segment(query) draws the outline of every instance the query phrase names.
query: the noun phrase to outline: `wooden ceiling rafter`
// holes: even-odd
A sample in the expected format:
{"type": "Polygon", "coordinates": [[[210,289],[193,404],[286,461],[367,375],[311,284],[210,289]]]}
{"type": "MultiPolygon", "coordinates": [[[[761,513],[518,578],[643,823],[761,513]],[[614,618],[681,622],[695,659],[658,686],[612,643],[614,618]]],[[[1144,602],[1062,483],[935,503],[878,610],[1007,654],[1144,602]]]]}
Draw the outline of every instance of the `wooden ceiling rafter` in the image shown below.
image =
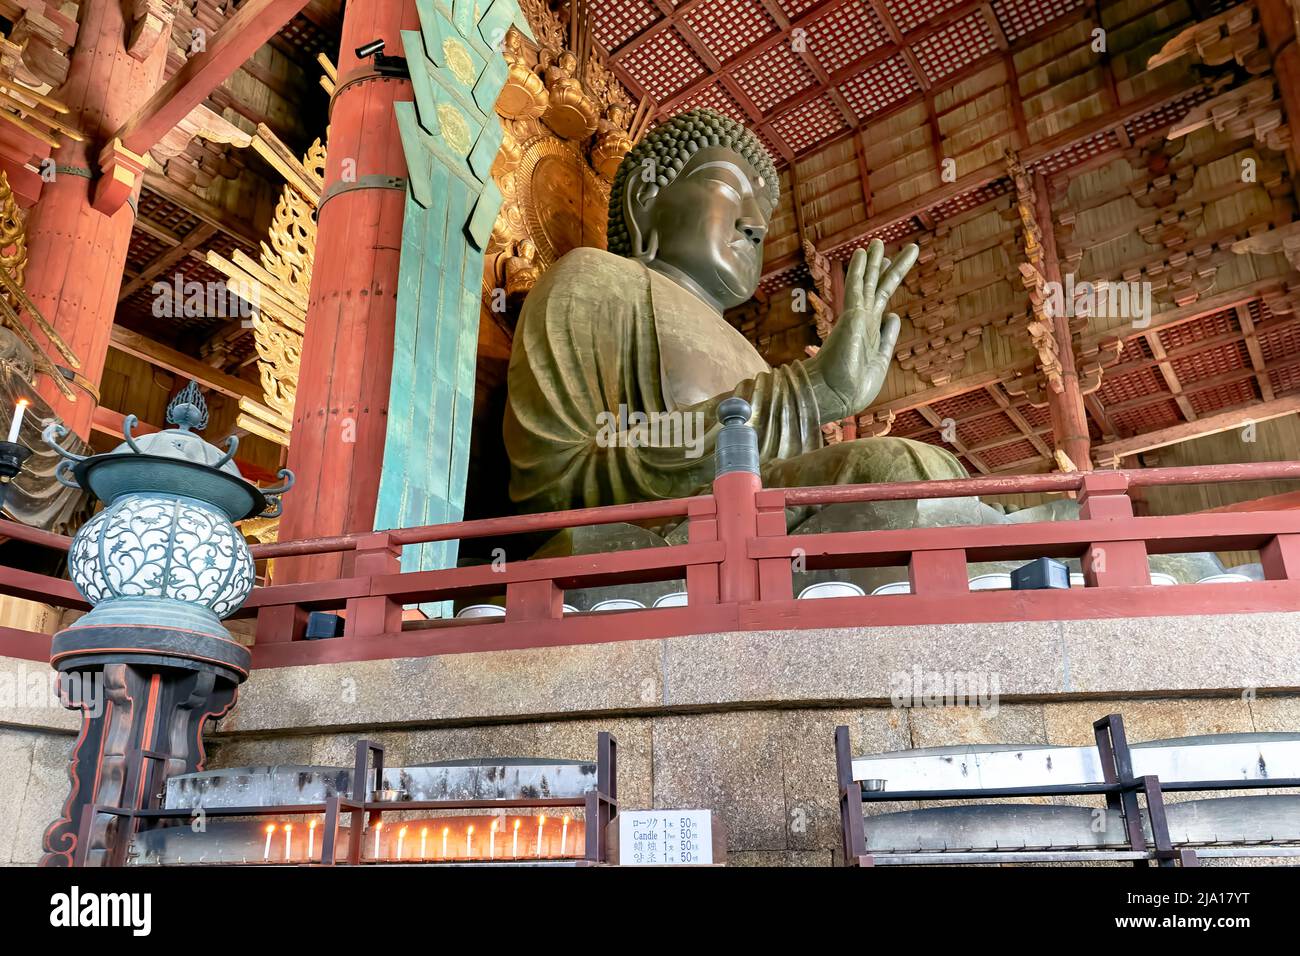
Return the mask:
{"type": "Polygon", "coordinates": [[[1270,379],[1260,343],[1257,329],[1246,304],[1238,304],[1234,309],[1238,323],[1241,328],[1249,357],[1256,376],[1256,381],[1264,401],[1271,401],[1276,397],[1270,379]]]}
{"type": "MultiPolygon", "coordinates": [[[[885,231],[918,215],[1005,178],[1005,163],[998,159],[949,183],[943,183],[899,207],[882,211],[861,224],[848,227],[823,239],[826,252],[861,243],[865,238],[885,231]]],[[[1187,96],[1195,88],[1187,87],[1176,90],[1157,90],[1132,102],[1125,110],[1097,117],[1027,147],[1021,151],[1021,161],[1029,168],[1039,165],[1054,155],[1062,153],[1103,133],[1112,133],[1115,129],[1187,96]]],[[[769,280],[798,263],[793,255],[766,263],[763,280],[769,280]]],[[[909,104],[900,103],[886,112],[890,113],[909,104]]]]}
{"type": "Polygon", "coordinates": [[[1253,403],[1169,427],[1096,446],[1094,450],[1099,461],[1108,462],[1130,455],[1273,419],[1283,417],[1300,412],[1300,395],[1293,395],[1264,403],[1253,403]]]}
{"type": "Polygon", "coordinates": [[[262,240],[250,223],[236,217],[232,212],[222,209],[191,190],[172,181],[153,169],[147,169],[144,174],[144,188],[184,210],[203,222],[213,226],[241,246],[253,250],[259,249],[262,240]]]}
{"type": "Polygon", "coordinates": [[[1169,391],[1186,421],[1193,421],[1198,417],[1188,398],[1184,393],[1182,385],[1157,334],[1153,332],[1142,336],[1150,349],[1157,367],[1169,391]]]}
{"type": "Polygon", "coordinates": [[[1011,401],[999,382],[986,386],[986,391],[990,394],[1006,416],[1010,419],[1025,438],[1030,441],[1044,458],[1052,458],[1052,451],[1039,435],[1039,431],[1032,427],[1011,401]]]}
{"type": "Polygon", "coordinates": [[[208,223],[202,223],[173,246],[162,253],[148,263],[130,280],[123,283],[118,295],[118,303],[123,302],[141,289],[147,287],[159,276],[193,254],[197,253],[200,247],[206,245],[219,231],[215,225],[208,223]]]}
{"type": "MultiPolygon", "coordinates": [[[[959,456],[966,458],[980,473],[986,475],[991,473],[990,467],[978,456],[972,453],[962,441],[954,434],[951,439],[944,438],[945,443],[951,446],[959,456]]],[[[917,406],[917,411],[934,427],[942,432],[944,426],[943,419],[928,405],[917,406]]],[[[955,431],[955,424],[952,429],[955,431]]]]}
{"type": "MultiPolygon", "coordinates": [[[[856,60],[826,75],[826,81],[817,83],[777,104],[759,128],[771,139],[774,135],[773,124],[795,110],[836,90],[843,84],[896,55],[901,55],[908,61],[910,73],[918,85],[919,92],[863,117],[850,120],[844,129],[794,153],[800,157],[827,148],[902,107],[913,105],[935,85],[911,50],[913,45],[932,37],[988,5],[974,0],[964,0],[905,33],[898,31],[886,9],[884,18],[874,7],[884,5],[878,0],[866,0],[884,30],[894,29],[894,35],[856,60]]],[[[948,88],[985,69],[1008,52],[1026,48],[1038,41],[1033,35],[1022,36],[1004,49],[997,45],[995,33],[993,48],[960,69],[942,78],[943,89],[948,88]]],[[[665,17],[625,43],[611,54],[611,62],[622,80],[632,79],[618,61],[634,49],[639,36],[648,38],[681,21],[685,14],[707,0],[694,0],[674,8],[674,17],[665,17]]],[[[672,115],[683,104],[718,80],[712,72],[706,72],[664,100],[659,107],[660,116],[672,115]]],[[[789,32],[779,30],[723,65],[727,75],[784,41],[788,42],[789,32]]],[[[829,0],[806,9],[789,21],[789,30],[805,29],[846,4],[848,0],[829,0]]],[[[1081,4],[1054,17],[1040,27],[1044,31],[1056,29],[1089,14],[1086,5],[1081,4]]]]}

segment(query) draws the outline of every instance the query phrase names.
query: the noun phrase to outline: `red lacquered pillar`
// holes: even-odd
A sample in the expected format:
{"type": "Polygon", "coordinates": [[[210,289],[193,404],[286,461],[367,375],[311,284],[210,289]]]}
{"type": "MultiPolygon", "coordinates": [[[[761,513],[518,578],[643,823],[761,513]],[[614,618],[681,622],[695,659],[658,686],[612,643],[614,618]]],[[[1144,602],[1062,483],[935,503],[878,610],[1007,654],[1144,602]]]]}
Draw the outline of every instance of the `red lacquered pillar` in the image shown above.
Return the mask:
{"type": "MultiPolygon", "coordinates": [[[[339,79],[332,103],[328,155],[288,464],[297,477],[296,501],[287,499],[279,533],[280,541],[373,530],[386,431],[407,171],[393,105],[396,100],[412,100],[410,79],[377,75],[370,59],[359,60],[355,48],[382,38],[387,56],[404,56],[399,30],[420,28],[414,0],[371,0],[346,6],[338,67],[339,79]]],[[[279,561],[279,583],[338,577],[343,568],[340,554],[279,561]]]]}
{"type": "MultiPolygon", "coordinates": [[[[27,224],[28,264],[24,285],[29,298],[79,358],[81,377],[74,386],[77,402],[69,402],[50,381],[41,378],[37,390],[73,432],[83,439],[89,435],[134,222],[134,200],[107,217],[91,206],[99,153],[125,121],[156,92],[162,83],[168,43],[162,37],[143,60],[134,59],[125,49],[132,28],[123,15],[125,5],[117,2],[82,3],[79,28],[66,84],[54,94],[70,106],[69,121],[87,136],[84,142],[67,141],[51,155],[56,164],[53,180],[45,183],[39,200],[30,211],[27,224]]],[[[48,345],[39,329],[32,329],[39,344],[48,345]]],[[[53,349],[48,352],[57,363],[63,364],[53,349]]]]}

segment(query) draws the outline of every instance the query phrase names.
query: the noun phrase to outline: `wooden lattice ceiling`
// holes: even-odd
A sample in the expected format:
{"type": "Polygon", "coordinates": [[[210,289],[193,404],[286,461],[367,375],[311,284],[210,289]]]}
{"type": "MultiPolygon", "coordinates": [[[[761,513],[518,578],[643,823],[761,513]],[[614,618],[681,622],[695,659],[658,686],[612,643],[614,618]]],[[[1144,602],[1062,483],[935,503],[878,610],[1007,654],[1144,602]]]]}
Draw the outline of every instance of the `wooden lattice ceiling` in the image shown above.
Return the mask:
{"type": "Polygon", "coordinates": [[[749,124],[787,161],[849,135],[872,117],[908,101],[928,100],[961,77],[1007,55],[1013,45],[1086,7],[1082,0],[685,0],[674,6],[671,0],[613,0],[592,5],[595,36],[608,49],[610,61],[628,86],[657,100],[659,116],[669,116],[694,106],[711,106],[749,124]]]}

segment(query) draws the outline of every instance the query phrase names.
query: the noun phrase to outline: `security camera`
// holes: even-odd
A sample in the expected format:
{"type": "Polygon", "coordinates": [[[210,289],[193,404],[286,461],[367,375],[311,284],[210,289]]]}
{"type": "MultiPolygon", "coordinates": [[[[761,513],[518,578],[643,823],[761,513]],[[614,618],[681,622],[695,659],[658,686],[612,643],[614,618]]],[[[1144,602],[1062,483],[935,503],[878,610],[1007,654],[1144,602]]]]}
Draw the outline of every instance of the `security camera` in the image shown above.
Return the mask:
{"type": "Polygon", "coordinates": [[[358,59],[365,59],[373,55],[382,53],[385,47],[385,41],[382,39],[376,39],[356,48],[355,53],[358,59]]]}

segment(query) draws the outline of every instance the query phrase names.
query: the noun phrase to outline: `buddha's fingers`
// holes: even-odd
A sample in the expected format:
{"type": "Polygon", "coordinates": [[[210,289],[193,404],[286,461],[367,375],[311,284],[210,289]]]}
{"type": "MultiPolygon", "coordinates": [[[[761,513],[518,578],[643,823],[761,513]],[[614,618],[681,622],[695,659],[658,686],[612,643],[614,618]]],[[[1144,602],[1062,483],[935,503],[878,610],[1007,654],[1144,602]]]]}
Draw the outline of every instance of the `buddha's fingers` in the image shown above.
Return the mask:
{"type": "Polygon", "coordinates": [[[886,315],[880,338],[878,353],[884,360],[887,367],[892,360],[899,335],[901,326],[900,316],[891,312],[886,315]]]}
{"type": "Polygon", "coordinates": [[[876,300],[877,292],[884,254],[884,245],[879,239],[872,239],[867,248],[867,259],[864,277],[862,281],[863,303],[869,309],[876,300]]]}
{"type": "Polygon", "coordinates": [[[849,313],[863,308],[868,301],[863,296],[863,280],[867,264],[867,254],[865,249],[857,249],[852,256],[846,276],[845,285],[843,313],[849,313]]]}
{"type": "Polygon", "coordinates": [[[892,264],[881,281],[875,295],[874,303],[876,308],[882,311],[887,305],[890,298],[907,273],[915,263],[919,255],[918,247],[914,244],[904,246],[896,260],[892,264]]]}

